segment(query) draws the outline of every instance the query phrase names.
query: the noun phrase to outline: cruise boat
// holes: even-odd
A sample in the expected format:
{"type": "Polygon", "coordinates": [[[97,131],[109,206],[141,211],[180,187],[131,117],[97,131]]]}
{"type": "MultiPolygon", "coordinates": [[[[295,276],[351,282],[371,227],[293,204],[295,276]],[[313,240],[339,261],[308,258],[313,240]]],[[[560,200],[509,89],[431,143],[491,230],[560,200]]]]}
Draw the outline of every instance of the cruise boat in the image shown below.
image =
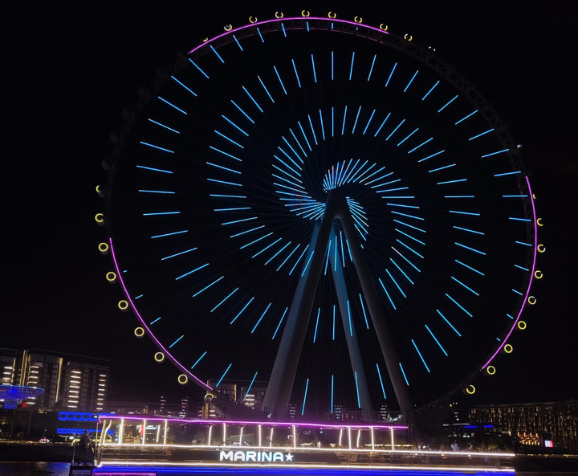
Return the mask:
{"type": "Polygon", "coordinates": [[[342,423],[328,423],[181,419],[152,416],[102,416],[99,421],[100,433],[93,473],[103,476],[145,476],[195,474],[333,474],[355,475],[416,474],[424,475],[457,474],[514,474],[512,453],[461,451],[435,451],[416,448],[404,443],[408,427],[392,424],[342,423]]]}

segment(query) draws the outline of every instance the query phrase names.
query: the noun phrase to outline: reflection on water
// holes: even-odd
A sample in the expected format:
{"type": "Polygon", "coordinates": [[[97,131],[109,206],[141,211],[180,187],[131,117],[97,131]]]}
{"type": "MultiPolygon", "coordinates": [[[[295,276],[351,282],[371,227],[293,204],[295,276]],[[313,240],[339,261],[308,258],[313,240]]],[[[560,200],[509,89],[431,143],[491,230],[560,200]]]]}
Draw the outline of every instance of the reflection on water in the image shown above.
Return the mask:
{"type": "Polygon", "coordinates": [[[0,462],[0,476],[68,476],[70,464],[68,463],[54,462],[0,462]]]}

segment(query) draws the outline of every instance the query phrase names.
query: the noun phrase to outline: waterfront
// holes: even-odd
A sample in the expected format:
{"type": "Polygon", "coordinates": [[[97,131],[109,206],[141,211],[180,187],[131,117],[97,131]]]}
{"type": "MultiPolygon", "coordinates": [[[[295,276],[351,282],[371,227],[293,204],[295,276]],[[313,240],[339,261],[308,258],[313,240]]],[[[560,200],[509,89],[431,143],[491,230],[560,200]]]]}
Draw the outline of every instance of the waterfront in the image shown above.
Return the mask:
{"type": "Polygon", "coordinates": [[[0,476],[33,476],[37,475],[46,476],[68,476],[69,472],[70,464],[61,462],[0,462],[0,476]]]}

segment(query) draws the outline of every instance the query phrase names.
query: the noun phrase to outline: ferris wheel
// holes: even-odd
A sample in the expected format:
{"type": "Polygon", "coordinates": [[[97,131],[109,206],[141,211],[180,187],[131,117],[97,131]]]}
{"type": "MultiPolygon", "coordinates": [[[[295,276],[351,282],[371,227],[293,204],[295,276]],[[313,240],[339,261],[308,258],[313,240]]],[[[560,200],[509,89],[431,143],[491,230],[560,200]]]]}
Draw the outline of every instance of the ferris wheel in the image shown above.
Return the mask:
{"type": "Polygon", "coordinates": [[[498,354],[512,352],[511,333],[526,326],[520,318],[525,305],[537,302],[530,292],[533,279],[543,277],[536,267],[538,225],[532,191],[515,142],[480,94],[431,50],[414,45],[411,36],[390,34],[386,25],[368,26],[359,18],[313,17],[303,11],[301,17],[250,18],[250,23],[205,40],[143,96],[117,144],[105,188],[106,210],[95,219],[106,226],[109,240],[98,247],[111,253],[115,269],[106,276],[109,281],[119,281],[126,296],[118,307],[132,310],[140,322],[136,334],[150,336],[159,348],[155,360],[171,360],[180,370],[179,382],[191,381],[214,393],[227,380],[247,383],[247,394],[255,381],[269,382],[262,408],[275,419],[284,417],[290,402],[296,405],[298,417],[312,419],[334,413],[337,405],[360,411],[369,422],[382,405],[400,409],[403,415],[461,390],[474,394],[473,378],[479,374],[493,375],[498,354]]]}

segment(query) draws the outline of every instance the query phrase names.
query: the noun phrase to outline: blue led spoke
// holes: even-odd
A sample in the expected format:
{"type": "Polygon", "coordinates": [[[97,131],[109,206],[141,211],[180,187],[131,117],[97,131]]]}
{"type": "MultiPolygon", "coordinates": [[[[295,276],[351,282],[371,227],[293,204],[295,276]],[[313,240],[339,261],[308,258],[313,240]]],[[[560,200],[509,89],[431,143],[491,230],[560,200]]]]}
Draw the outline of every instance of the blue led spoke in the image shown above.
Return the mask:
{"type": "MultiPolygon", "coordinates": [[[[368,180],[385,169],[385,166],[382,166],[382,167],[372,173],[368,176],[364,178],[359,180],[360,184],[368,180]]],[[[392,173],[388,173],[388,174],[382,176],[372,181],[366,183],[365,185],[369,185],[386,177],[392,175],[392,173]]],[[[370,170],[371,168],[366,171],[366,172],[370,170]]],[[[374,164],[373,163],[372,168],[374,164]]]]}
{"type": "Polygon", "coordinates": [[[484,158],[492,156],[506,152],[510,151],[508,150],[510,149],[504,149],[502,150],[501,150],[487,154],[481,156],[481,158],[484,158]]]}
{"type": "Polygon", "coordinates": [[[320,315],[321,308],[318,308],[318,310],[315,327],[313,339],[313,343],[317,343],[316,342],[318,327],[319,323],[320,315]]]}
{"type": "Polygon", "coordinates": [[[526,198],[529,196],[526,194],[521,194],[517,195],[503,195],[503,198],[526,198]]]}
{"type": "Polygon", "coordinates": [[[470,247],[457,242],[455,242],[456,245],[474,252],[481,255],[486,255],[486,253],[470,247]]]}
{"type": "Polygon", "coordinates": [[[303,401],[302,410],[301,414],[303,415],[304,413],[307,396],[308,389],[309,383],[309,378],[307,378],[306,382],[306,386],[305,388],[303,401]]]}
{"type": "Polygon", "coordinates": [[[373,118],[376,111],[376,109],[374,109],[364,129],[363,134],[364,136],[373,118]]]}
{"type": "Polygon", "coordinates": [[[522,293],[514,289],[512,289],[513,292],[521,296],[523,295],[522,293]]]}
{"type": "Polygon", "coordinates": [[[345,266],[345,262],[344,249],[343,238],[343,234],[340,230],[340,238],[341,252],[342,264],[344,268],[345,266]]]}
{"type": "Polygon", "coordinates": [[[509,220],[516,221],[526,222],[530,222],[532,221],[531,219],[519,218],[513,217],[509,217],[509,220]]]}
{"type": "Polygon", "coordinates": [[[406,298],[407,297],[397,282],[391,274],[387,268],[385,271],[387,271],[386,272],[397,288],[404,298],[406,298]]]}
{"type": "Polygon", "coordinates": [[[509,314],[506,314],[506,316],[512,320],[515,318],[509,314]]]}
{"type": "Polygon", "coordinates": [[[312,149],[308,140],[301,124],[299,120],[298,123],[298,124],[303,136],[308,147],[311,152],[312,150],[312,149]]]}
{"type": "Polygon", "coordinates": [[[388,114],[374,135],[374,137],[378,137],[377,136],[386,122],[389,118],[391,114],[392,113],[388,113],[388,114]]]}
{"type": "Polygon", "coordinates": [[[330,413],[333,414],[334,406],[333,401],[334,403],[334,376],[332,373],[331,378],[331,388],[330,407],[330,413]]]}
{"type": "Polygon", "coordinates": [[[255,122],[241,107],[237,105],[235,101],[231,100],[231,102],[246,118],[253,124],[255,124],[255,122]]]}
{"type": "Polygon", "coordinates": [[[349,326],[350,336],[353,337],[353,332],[351,314],[350,305],[349,300],[347,300],[347,304],[348,322],[349,326]]]}
{"type": "Polygon", "coordinates": [[[287,92],[283,82],[282,81],[277,69],[275,66],[273,66],[276,74],[283,90],[285,95],[287,95],[287,92]]]}
{"type": "Polygon", "coordinates": [[[134,299],[136,300],[141,298],[145,295],[142,294],[140,295],[135,297],[134,299]]]}
{"type": "Polygon", "coordinates": [[[210,311],[212,313],[226,301],[234,294],[240,289],[238,288],[237,288],[234,290],[221,301],[210,311]]]}
{"type": "Polygon", "coordinates": [[[499,177],[511,175],[519,174],[523,173],[520,171],[512,171],[514,172],[510,172],[504,173],[494,174],[494,177],[499,177]]]}
{"type": "Polygon", "coordinates": [[[403,119],[397,126],[388,136],[385,140],[387,141],[401,126],[405,121],[405,119],[403,119]]]}
{"type": "Polygon", "coordinates": [[[292,59],[291,61],[293,65],[294,70],[298,85],[299,88],[301,88],[301,85],[299,77],[294,60],[292,59]]]}
{"type": "Polygon", "coordinates": [[[451,278],[456,282],[462,286],[466,289],[473,293],[474,295],[479,296],[479,293],[478,293],[472,289],[456,278],[452,276],[451,278]]]}
{"type": "Polygon", "coordinates": [[[410,137],[416,132],[420,129],[418,128],[417,128],[412,132],[410,134],[397,144],[397,146],[400,146],[402,144],[410,137]]]}
{"type": "Polygon", "coordinates": [[[180,134],[180,132],[161,123],[156,121],[149,118],[148,121],[149,121],[166,129],[175,133],[180,134]]]}
{"type": "Polygon", "coordinates": [[[272,340],[274,340],[280,327],[283,320],[285,316],[288,311],[288,307],[286,307],[286,309],[284,311],[273,335],[272,340]]]}
{"type": "Polygon", "coordinates": [[[269,303],[269,304],[265,310],[262,314],[258,321],[255,325],[251,331],[251,334],[253,334],[256,329],[269,309],[271,307],[272,303],[269,303]]]}
{"type": "Polygon", "coordinates": [[[456,122],[455,121],[455,125],[459,124],[467,119],[479,111],[476,110],[461,119],[456,122]]]}
{"type": "Polygon", "coordinates": [[[197,94],[185,85],[175,77],[173,76],[171,76],[171,78],[185,89],[195,96],[196,98],[197,94]]]}
{"type": "Polygon", "coordinates": [[[211,44],[210,46],[211,50],[212,50],[221,62],[222,63],[224,63],[224,60],[223,59],[211,44]]]}
{"type": "Polygon", "coordinates": [[[150,323],[149,325],[152,325],[157,322],[162,318],[160,317],[159,317],[155,319],[151,322],[150,323]]]}
{"type": "Polygon", "coordinates": [[[436,309],[437,312],[442,318],[454,331],[460,338],[461,336],[461,334],[459,332],[450,322],[440,311],[436,309]]]}
{"type": "Polygon", "coordinates": [[[216,198],[233,198],[244,199],[248,197],[241,195],[217,194],[211,194],[208,196],[216,198]]]}
{"type": "Polygon", "coordinates": [[[387,87],[390,81],[397,66],[397,61],[392,68],[392,69],[385,85],[385,87],[387,87]]]}
{"type": "Polygon", "coordinates": [[[180,211],[170,211],[168,212],[157,212],[147,213],[143,213],[143,216],[152,216],[171,215],[180,214],[180,211]]]}
{"type": "Polygon", "coordinates": [[[381,372],[378,364],[376,362],[376,366],[380,383],[384,399],[388,398],[386,396],[386,395],[384,386],[381,372]]]}
{"type": "Polygon", "coordinates": [[[205,264],[200,266],[194,269],[175,278],[175,282],[177,280],[179,280],[196,272],[210,265],[207,263],[205,264]]]}
{"type": "Polygon", "coordinates": [[[239,223],[254,220],[258,218],[259,217],[252,217],[244,219],[243,219],[227,222],[220,224],[224,226],[239,223]]]}
{"type": "Polygon", "coordinates": [[[434,89],[439,83],[441,81],[437,81],[427,93],[422,97],[422,101],[426,99],[427,97],[434,89]]]}
{"type": "Polygon", "coordinates": [[[417,75],[419,71],[416,71],[410,80],[405,88],[404,88],[403,92],[405,93],[408,89],[413,81],[417,75]]]}
{"type": "Polygon", "coordinates": [[[357,396],[357,400],[358,408],[361,408],[360,397],[358,383],[357,372],[354,372],[355,381],[357,396]]]}
{"type": "Polygon", "coordinates": [[[344,135],[344,131],[346,119],[347,111],[347,106],[346,104],[344,111],[343,121],[342,125],[342,129],[341,134],[344,135]]]}
{"type": "Polygon", "coordinates": [[[372,62],[369,73],[367,79],[367,81],[369,81],[373,70],[377,55],[375,54],[373,59],[372,62]]]}
{"type": "Polygon", "coordinates": [[[240,247],[240,249],[244,249],[252,245],[253,244],[258,242],[264,239],[273,234],[273,232],[271,232],[251,242],[240,247]]]}
{"type": "Polygon", "coordinates": [[[533,245],[529,243],[519,241],[515,241],[516,244],[524,245],[525,246],[532,247],[533,245]]]}
{"type": "Polygon", "coordinates": [[[281,238],[278,239],[257,253],[252,256],[253,259],[270,248],[276,244],[283,239],[281,238]]]}
{"type": "Polygon", "coordinates": [[[457,95],[454,97],[443,106],[437,111],[438,113],[442,111],[444,109],[456,99],[457,99],[458,95],[457,95]]]}
{"type": "MultiPolygon", "coordinates": [[[[348,250],[348,253],[351,261],[353,262],[353,259],[349,243],[347,239],[345,239],[348,250]]],[[[364,230],[364,231],[368,232],[365,230],[364,230]]]]}
{"type": "Polygon", "coordinates": [[[259,80],[265,91],[271,100],[273,104],[275,102],[272,97],[265,85],[264,83],[258,75],[258,80],[259,80]]]}
{"type": "Polygon", "coordinates": [[[309,246],[310,245],[307,245],[297,260],[292,268],[288,274],[291,275],[294,270],[306,252],[309,246]]]}
{"type": "Polygon", "coordinates": [[[257,376],[258,372],[255,372],[255,373],[247,390],[243,399],[244,402],[245,400],[250,393],[250,391],[254,383],[257,376]]]}
{"type": "Polygon", "coordinates": [[[420,254],[411,248],[411,247],[400,240],[398,239],[396,239],[396,241],[406,248],[419,257],[423,259],[425,258],[420,254]]]}
{"type": "Polygon", "coordinates": [[[175,192],[173,191],[167,191],[149,190],[138,190],[140,194],[141,193],[145,193],[164,194],[175,194],[175,192]]]}
{"type": "Polygon", "coordinates": [[[426,328],[429,333],[435,341],[446,357],[447,356],[449,355],[447,353],[439,341],[432,332],[426,324],[425,326],[426,328]]]}
{"type": "Polygon", "coordinates": [[[230,172],[236,174],[241,174],[241,172],[239,171],[215,164],[211,162],[206,162],[207,164],[213,167],[230,172]]]}
{"type": "Polygon", "coordinates": [[[332,50],[331,53],[331,80],[334,80],[334,54],[332,50]]]}
{"type": "Polygon", "coordinates": [[[192,370],[207,354],[207,351],[205,351],[191,367],[192,370]]]}
{"type": "Polygon", "coordinates": [[[429,170],[428,173],[433,173],[442,170],[450,168],[456,166],[456,164],[452,164],[444,166],[435,169],[429,170]]]}
{"type": "Polygon", "coordinates": [[[309,23],[307,20],[306,24],[306,28],[309,33],[309,23]]]}
{"type": "Polygon", "coordinates": [[[314,57],[312,53],[311,56],[312,68],[313,72],[314,82],[317,83],[316,69],[315,66],[314,57]]]}
{"type": "Polygon", "coordinates": [[[517,269],[518,268],[527,272],[529,272],[529,269],[516,264],[514,265],[517,269]]]}
{"type": "Polygon", "coordinates": [[[189,60],[196,68],[199,72],[201,72],[206,79],[210,79],[208,75],[191,59],[189,57],[189,60]]]}
{"type": "Polygon", "coordinates": [[[232,365],[232,363],[231,362],[219,380],[216,385],[216,387],[219,387],[220,384],[231,367],[232,365]]]}
{"type": "Polygon", "coordinates": [[[428,143],[433,140],[433,137],[430,138],[420,144],[409,151],[408,150],[408,154],[409,154],[420,148],[428,143]]]}
{"type": "Polygon", "coordinates": [[[259,28],[257,28],[258,33],[260,38],[262,42],[263,44],[264,42],[264,40],[259,28]]]}
{"type": "Polygon", "coordinates": [[[282,29],[284,36],[285,37],[287,37],[286,31],[283,23],[281,23],[282,29]]]}
{"type": "Polygon", "coordinates": [[[136,165],[137,168],[157,172],[170,174],[174,173],[172,171],[154,168],[144,166],[136,165]]]}
{"type": "Polygon", "coordinates": [[[485,135],[495,130],[493,128],[470,138],[469,139],[470,141],[485,135]]]}
{"type": "Polygon", "coordinates": [[[369,329],[369,325],[367,316],[361,293],[359,294],[359,298],[366,325],[366,328],[369,329]]]}
{"type": "Polygon", "coordinates": [[[243,49],[241,45],[235,35],[233,35],[233,37],[236,43],[240,49],[242,52],[243,50],[243,49]]]}
{"type": "Polygon", "coordinates": [[[394,258],[390,258],[390,259],[396,267],[405,277],[413,286],[414,284],[414,283],[409,277],[401,268],[393,259],[394,258]]]}
{"type": "Polygon", "coordinates": [[[178,111],[185,115],[187,115],[187,113],[183,110],[178,107],[165,99],[159,96],[157,97],[166,104],[178,111]]]}
{"type": "Polygon", "coordinates": [[[153,148],[166,152],[170,153],[174,153],[174,151],[164,148],[158,146],[142,141],[140,141],[140,143],[149,147],[153,148]]]}
{"type": "Polygon", "coordinates": [[[222,115],[221,117],[222,117],[233,126],[243,134],[248,137],[249,135],[249,134],[234,123],[228,118],[226,116],[222,115]]]}
{"type": "Polygon", "coordinates": [[[323,121],[322,112],[320,108],[319,110],[319,115],[321,127],[322,135],[322,139],[325,140],[324,124],[323,121]]]}
{"type": "Polygon", "coordinates": [[[244,210],[249,210],[252,208],[250,207],[236,207],[232,208],[225,208],[215,209],[212,211],[217,212],[233,211],[244,210]]]}
{"type": "Polygon", "coordinates": [[[461,198],[475,198],[475,196],[473,195],[445,195],[444,198],[454,199],[461,198]]]}
{"type": "Polygon", "coordinates": [[[178,256],[194,251],[198,249],[199,248],[195,247],[188,250],[183,251],[178,253],[161,258],[161,262],[162,261],[178,256]]]}
{"type": "MultiPolygon", "coordinates": [[[[278,149],[295,165],[299,170],[302,170],[302,168],[286,151],[279,146],[278,145],[278,149]]],[[[303,160],[296,154],[298,159],[302,164],[303,162],[303,160]]]]}
{"type": "Polygon", "coordinates": [[[361,110],[362,106],[359,106],[359,107],[354,124],[352,131],[352,135],[354,133],[358,120],[361,110]]]}
{"type": "Polygon", "coordinates": [[[438,182],[437,185],[442,185],[454,183],[466,182],[467,180],[467,178],[464,178],[460,179],[452,180],[448,181],[438,182]]]}
{"type": "Polygon", "coordinates": [[[307,155],[296,136],[292,130],[293,129],[289,129],[289,130],[299,147],[303,153],[304,156],[307,157],[307,155]]]}
{"type": "Polygon", "coordinates": [[[379,281],[388,299],[394,310],[396,310],[396,308],[385,286],[381,279],[382,278],[378,278],[379,281]]]}
{"type": "Polygon", "coordinates": [[[353,67],[354,63],[355,52],[352,52],[351,63],[349,77],[350,82],[352,78],[353,67]]]}
{"type": "Polygon", "coordinates": [[[484,276],[484,273],[483,273],[472,267],[456,259],[455,262],[456,262],[461,265],[471,270],[480,275],[484,276]]]}
{"type": "Polygon", "coordinates": [[[418,160],[418,163],[420,163],[426,160],[441,154],[445,152],[445,150],[442,150],[440,151],[422,159],[418,160]]]}
{"type": "MultiPolygon", "coordinates": [[[[297,175],[301,175],[300,174],[297,170],[294,169],[286,163],[280,158],[276,155],[273,156],[273,157],[283,164],[286,167],[297,175]]],[[[296,164],[286,153],[284,153],[300,170],[302,168],[296,164]]],[[[279,146],[278,145],[278,149],[284,152],[279,146]]],[[[289,176],[294,178],[296,178],[291,175],[287,173],[289,176]]]]}
{"type": "Polygon", "coordinates": [[[264,112],[263,110],[257,102],[249,92],[243,85],[242,88],[249,97],[259,110],[260,112],[264,112]]]}
{"type": "Polygon", "coordinates": [[[289,242],[273,255],[269,260],[265,262],[265,265],[269,264],[269,263],[283,251],[291,244],[291,241],[289,241],[289,242]]]}
{"type": "Polygon", "coordinates": [[[252,297],[239,312],[230,323],[231,324],[233,324],[239,317],[244,311],[251,303],[255,298],[256,297],[252,297]]]}
{"type": "Polygon", "coordinates": [[[279,271],[281,268],[289,259],[297,250],[300,246],[299,243],[295,248],[286,258],[276,270],[277,271],[279,271]]]}
{"type": "Polygon", "coordinates": [[[419,209],[419,206],[406,205],[402,204],[393,203],[387,202],[386,205],[391,206],[401,207],[406,208],[415,209],[419,209]]]}
{"type": "Polygon", "coordinates": [[[240,162],[243,160],[230,154],[214,147],[213,146],[209,146],[209,148],[221,154],[240,162]]]}
{"type": "Polygon", "coordinates": [[[459,211],[450,210],[449,213],[458,214],[474,216],[480,216],[480,214],[478,213],[469,212],[459,211]]]}
{"type": "Polygon", "coordinates": [[[242,235],[247,234],[254,231],[265,227],[265,225],[263,225],[256,227],[236,234],[230,236],[230,238],[234,238],[242,235]]]}
{"type": "Polygon", "coordinates": [[[400,252],[392,246],[392,249],[401,257],[411,266],[418,272],[421,272],[419,268],[418,268],[408,259],[400,252]]]}
{"type": "Polygon", "coordinates": [[[426,233],[426,231],[422,229],[411,225],[396,219],[393,220],[393,221],[400,224],[408,227],[414,229],[423,233],[426,233]]]}
{"type": "Polygon", "coordinates": [[[334,303],[333,308],[333,319],[332,336],[332,340],[335,340],[336,321],[336,307],[334,303]]]}
{"type": "Polygon", "coordinates": [[[313,137],[316,145],[318,145],[318,144],[312,122],[310,115],[308,113],[308,118],[309,122],[312,132],[313,137]]]}
{"type": "Polygon", "coordinates": [[[394,214],[403,216],[419,220],[424,221],[424,218],[407,214],[403,213],[393,210],[391,210],[391,213],[394,214]]]}
{"type": "Polygon", "coordinates": [[[414,347],[426,369],[429,374],[430,372],[430,370],[424,358],[413,339],[411,339],[411,341],[414,347]]]}
{"type": "Polygon", "coordinates": [[[483,232],[473,230],[461,227],[455,226],[452,227],[455,229],[456,229],[468,232],[475,234],[481,235],[485,235],[485,233],[483,232]]]}
{"type": "Polygon", "coordinates": [[[169,347],[169,349],[171,348],[181,340],[184,336],[185,335],[182,335],[174,341],[169,347]]]}
{"type": "Polygon", "coordinates": [[[151,239],[161,238],[164,237],[181,234],[188,233],[188,230],[181,230],[183,231],[178,231],[164,234],[151,236],[151,239]]]}
{"type": "Polygon", "coordinates": [[[327,253],[324,270],[324,275],[326,275],[330,256],[332,240],[329,240],[327,253]]]}
{"type": "Polygon", "coordinates": [[[402,372],[402,374],[403,376],[407,386],[409,386],[409,383],[404,370],[402,365],[400,361],[399,364],[399,366],[402,372]]]}

